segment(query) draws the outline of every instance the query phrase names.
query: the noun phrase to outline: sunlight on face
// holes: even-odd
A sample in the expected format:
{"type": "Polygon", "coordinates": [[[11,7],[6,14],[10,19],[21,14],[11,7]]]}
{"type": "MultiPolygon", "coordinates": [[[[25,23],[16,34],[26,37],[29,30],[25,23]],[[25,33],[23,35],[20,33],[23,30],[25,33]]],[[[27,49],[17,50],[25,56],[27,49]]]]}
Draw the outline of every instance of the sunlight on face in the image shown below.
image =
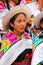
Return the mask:
{"type": "Polygon", "coordinates": [[[40,25],[43,29],[43,23],[40,23],[40,25]]]}
{"type": "Polygon", "coordinates": [[[13,27],[13,29],[21,33],[22,32],[24,32],[26,25],[26,16],[25,18],[24,14],[19,14],[14,22],[13,27]]]}

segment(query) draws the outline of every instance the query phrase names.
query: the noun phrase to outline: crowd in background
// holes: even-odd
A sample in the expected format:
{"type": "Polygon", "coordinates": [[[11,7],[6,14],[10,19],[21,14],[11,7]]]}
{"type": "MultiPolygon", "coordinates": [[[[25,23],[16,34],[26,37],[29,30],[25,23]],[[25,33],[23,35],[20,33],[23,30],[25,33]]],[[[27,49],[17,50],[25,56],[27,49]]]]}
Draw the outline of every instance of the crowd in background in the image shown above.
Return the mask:
{"type": "MultiPolygon", "coordinates": [[[[43,0],[0,0],[0,22],[2,23],[0,24],[0,42],[2,42],[0,43],[0,60],[1,58],[3,59],[5,54],[6,55],[7,53],[6,52],[18,42],[18,43],[23,43],[18,41],[20,41],[23,39],[23,42],[26,39],[27,42],[26,43],[29,42],[29,44],[32,46],[28,47],[28,49],[24,49],[23,51],[22,50],[20,51],[21,52],[21,54],[19,54],[19,56],[17,56],[16,60],[15,59],[12,61],[10,60],[12,62],[11,65],[19,65],[20,64],[21,65],[22,63],[27,65],[43,65],[43,0]],[[33,6],[31,7],[30,4],[34,3],[34,2],[38,4],[38,6],[37,6],[37,11],[33,10],[30,9],[33,7],[33,9],[35,8],[33,6]],[[34,11],[35,11],[35,15],[34,15],[34,11]],[[27,40],[31,40],[31,41],[27,41],[27,40]],[[20,63],[18,63],[19,61],[20,63]],[[33,12],[32,12],[33,11],[33,12]],[[38,11],[38,12],[37,11],[38,11]],[[37,13],[36,13],[37,12],[37,13]],[[38,13],[38,14],[37,13],[38,13]],[[37,14],[37,15],[36,15],[37,14]],[[36,15],[36,16],[35,15],[36,15]],[[22,51],[22,52],[21,51],[22,51]],[[3,58],[2,57],[3,57],[3,58]]],[[[9,62],[5,62],[5,58],[1,65],[5,65],[3,64],[4,62],[6,63],[6,65],[8,65],[7,63],[9,63],[9,62]]],[[[16,51],[17,53],[15,53],[15,57],[14,56],[12,58],[14,57],[15,58],[17,53],[20,53],[16,51]]],[[[14,51],[14,49],[12,51],[14,51]]],[[[8,59],[10,58],[10,57],[8,59]]],[[[18,48],[17,48],[18,49],[18,48]]],[[[8,60],[7,60],[8,61],[8,60]]],[[[10,65],[10,64],[9,65],[10,65]]]]}

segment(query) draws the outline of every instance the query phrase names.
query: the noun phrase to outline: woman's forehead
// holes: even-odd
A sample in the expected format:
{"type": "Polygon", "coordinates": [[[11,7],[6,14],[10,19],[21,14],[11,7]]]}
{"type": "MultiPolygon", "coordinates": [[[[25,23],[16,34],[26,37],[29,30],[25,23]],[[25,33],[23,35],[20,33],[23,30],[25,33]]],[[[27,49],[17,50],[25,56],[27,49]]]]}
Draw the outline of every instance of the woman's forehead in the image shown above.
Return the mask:
{"type": "Polygon", "coordinates": [[[15,18],[23,18],[21,19],[26,18],[26,15],[24,13],[20,13],[16,15],[18,16],[15,18]]]}
{"type": "Polygon", "coordinates": [[[26,17],[26,15],[22,13],[17,16],[19,16],[24,17],[22,16],[26,17]]]}
{"type": "Polygon", "coordinates": [[[19,14],[16,18],[16,20],[24,20],[25,19],[26,21],[26,16],[22,14],[19,14]]]}

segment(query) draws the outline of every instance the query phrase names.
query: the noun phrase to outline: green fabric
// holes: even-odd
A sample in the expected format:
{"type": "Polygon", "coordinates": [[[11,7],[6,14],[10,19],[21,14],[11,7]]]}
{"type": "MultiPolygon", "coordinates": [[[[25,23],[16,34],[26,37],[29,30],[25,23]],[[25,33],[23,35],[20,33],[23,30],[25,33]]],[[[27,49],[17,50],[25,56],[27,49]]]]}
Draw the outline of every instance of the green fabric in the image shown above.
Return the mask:
{"type": "Polygon", "coordinates": [[[10,29],[7,30],[10,32],[12,32],[12,30],[10,29]]]}
{"type": "Polygon", "coordinates": [[[34,0],[31,1],[34,2],[34,0]]]}

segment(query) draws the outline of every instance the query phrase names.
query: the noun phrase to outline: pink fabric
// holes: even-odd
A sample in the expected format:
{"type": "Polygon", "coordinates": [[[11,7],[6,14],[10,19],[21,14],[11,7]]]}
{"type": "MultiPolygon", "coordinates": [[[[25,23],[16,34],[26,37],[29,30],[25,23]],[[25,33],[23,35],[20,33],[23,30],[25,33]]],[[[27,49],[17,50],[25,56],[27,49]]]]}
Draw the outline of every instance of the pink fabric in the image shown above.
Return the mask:
{"type": "Polygon", "coordinates": [[[21,0],[20,4],[24,5],[25,1],[26,0],[21,0]]]}
{"type": "Polygon", "coordinates": [[[4,3],[0,1],[0,6],[4,6],[4,3]]]}
{"type": "Polygon", "coordinates": [[[18,42],[18,36],[16,35],[12,32],[8,34],[5,36],[6,39],[10,41],[11,44],[14,44],[17,40],[18,42]]]}
{"type": "MultiPolygon", "coordinates": [[[[3,39],[1,45],[2,45],[0,51],[1,49],[0,54],[0,58],[5,54],[12,45],[19,41],[20,41],[21,38],[19,37],[15,34],[13,33],[15,32],[10,32],[8,33],[1,38],[3,39]]],[[[22,36],[22,38],[28,38],[29,40],[29,34],[25,32],[24,33],[22,36]]]]}
{"type": "Polygon", "coordinates": [[[4,3],[0,1],[0,11],[4,11],[5,10],[4,3]]]}
{"type": "Polygon", "coordinates": [[[9,4],[10,9],[14,8],[15,7],[11,4],[9,4]]]}
{"type": "Polygon", "coordinates": [[[2,52],[0,52],[0,58],[5,54],[2,52]]]}
{"type": "Polygon", "coordinates": [[[30,34],[29,34],[25,32],[24,35],[25,38],[29,38],[30,34]]]}

